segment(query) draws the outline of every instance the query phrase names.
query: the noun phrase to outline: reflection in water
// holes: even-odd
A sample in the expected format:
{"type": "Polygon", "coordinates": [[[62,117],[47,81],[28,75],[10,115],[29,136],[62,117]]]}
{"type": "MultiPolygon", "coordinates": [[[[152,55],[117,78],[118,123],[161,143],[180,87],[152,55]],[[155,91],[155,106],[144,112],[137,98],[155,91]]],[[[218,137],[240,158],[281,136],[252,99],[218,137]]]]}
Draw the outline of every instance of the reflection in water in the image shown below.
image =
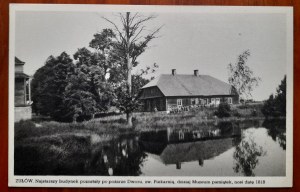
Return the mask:
{"type": "Polygon", "coordinates": [[[285,129],[285,121],[273,121],[257,121],[227,122],[221,122],[217,124],[204,124],[197,127],[167,128],[164,130],[151,131],[139,133],[105,137],[101,135],[84,135],[60,136],[59,140],[55,137],[41,140],[38,145],[33,145],[31,140],[28,144],[18,145],[15,146],[15,175],[87,175],[136,176],[140,175],[171,176],[179,175],[186,176],[234,176],[239,175],[252,176],[256,175],[265,176],[285,176],[285,150],[286,146],[285,129]]]}
{"type": "Polygon", "coordinates": [[[240,142],[240,138],[241,130],[237,125],[229,122],[227,122],[218,124],[218,126],[209,128],[210,127],[201,127],[197,129],[189,130],[191,129],[172,129],[168,128],[167,130],[151,131],[142,133],[140,137],[140,143],[144,151],[149,153],[152,157],[166,165],[170,165],[172,164],[176,165],[176,169],[181,169],[181,164],[185,162],[197,161],[199,162],[199,166],[203,167],[204,163],[204,160],[210,159],[223,153],[231,148],[240,142]]]}
{"type": "Polygon", "coordinates": [[[255,176],[254,172],[252,171],[255,169],[259,162],[258,157],[266,155],[266,151],[264,150],[262,146],[258,146],[256,142],[254,142],[254,139],[251,133],[250,133],[246,131],[243,134],[241,144],[237,145],[233,154],[233,156],[236,161],[236,163],[233,169],[237,173],[241,172],[243,175],[248,176],[255,176]],[[249,134],[246,137],[245,134],[249,134]]]}
{"type": "Polygon", "coordinates": [[[262,125],[263,127],[267,128],[268,132],[268,136],[269,134],[273,140],[279,143],[281,147],[285,150],[286,148],[286,121],[285,119],[281,120],[283,119],[274,120],[275,119],[271,120],[265,120],[262,125]]]}
{"type": "Polygon", "coordinates": [[[91,171],[90,174],[95,175],[126,175],[137,176],[141,174],[141,169],[143,161],[146,156],[144,152],[140,150],[138,142],[138,137],[135,135],[127,135],[121,137],[117,139],[112,140],[107,143],[103,144],[102,143],[97,146],[95,146],[91,154],[91,161],[88,166],[90,166],[86,169],[91,171]]]}

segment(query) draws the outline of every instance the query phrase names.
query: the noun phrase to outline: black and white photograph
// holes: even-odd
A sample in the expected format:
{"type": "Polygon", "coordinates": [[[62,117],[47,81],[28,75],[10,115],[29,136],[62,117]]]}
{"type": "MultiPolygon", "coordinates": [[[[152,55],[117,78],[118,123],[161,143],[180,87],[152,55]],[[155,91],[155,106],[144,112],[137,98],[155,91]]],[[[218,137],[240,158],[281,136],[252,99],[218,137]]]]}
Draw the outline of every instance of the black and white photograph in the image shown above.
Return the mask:
{"type": "Polygon", "coordinates": [[[94,5],[58,5],[10,4],[9,99],[9,186],[67,187],[292,187],[293,141],[293,11],[291,7],[237,7],[94,5]]]}

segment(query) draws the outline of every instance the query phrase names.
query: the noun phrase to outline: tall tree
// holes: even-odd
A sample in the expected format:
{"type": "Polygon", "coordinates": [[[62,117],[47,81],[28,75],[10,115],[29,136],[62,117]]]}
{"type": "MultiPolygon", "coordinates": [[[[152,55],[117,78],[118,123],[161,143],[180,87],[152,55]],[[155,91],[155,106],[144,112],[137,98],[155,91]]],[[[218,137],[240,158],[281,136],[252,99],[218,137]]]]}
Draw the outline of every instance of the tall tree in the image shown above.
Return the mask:
{"type": "Polygon", "coordinates": [[[63,120],[62,118],[65,110],[64,103],[64,93],[66,88],[68,84],[68,79],[74,69],[74,65],[72,60],[67,53],[63,52],[57,57],[50,56],[47,60],[44,66],[37,70],[37,71],[34,75],[32,83],[33,97],[33,104],[35,112],[44,115],[50,116],[56,120],[63,120]]]}
{"type": "Polygon", "coordinates": [[[275,97],[272,93],[269,98],[269,99],[265,101],[263,106],[261,110],[265,117],[273,117],[286,116],[286,76],[284,76],[284,77],[277,89],[276,92],[275,97]]]}
{"type": "Polygon", "coordinates": [[[107,18],[102,17],[113,26],[114,32],[116,34],[115,39],[116,43],[114,45],[114,56],[119,59],[120,68],[125,69],[126,75],[126,83],[121,83],[118,85],[122,86],[126,85],[125,92],[123,87],[119,93],[123,93],[125,99],[120,100],[124,103],[120,105],[123,111],[125,111],[127,118],[127,122],[129,126],[132,126],[132,112],[136,105],[136,100],[132,94],[132,68],[138,65],[137,58],[145,51],[149,44],[149,42],[156,38],[159,31],[160,31],[161,27],[158,28],[148,33],[146,29],[145,23],[155,18],[156,17],[152,15],[148,16],[141,15],[140,13],[136,13],[126,12],[125,14],[121,13],[118,15],[121,23],[121,25],[119,26],[111,20],[107,18]]]}
{"type": "Polygon", "coordinates": [[[245,64],[247,61],[251,51],[247,50],[241,54],[239,55],[237,60],[235,64],[231,64],[231,62],[228,66],[229,74],[228,82],[236,89],[241,99],[248,99],[252,97],[252,96],[251,92],[255,89],[254,88],[258,86],[260,81],[261,81],[260,77],[255,77],[253,72],[251,68],[245,64]]]}
{"type": "MultiPolygon", "coordinates": [[[[112,94],[112,90],[111,86],[106,77],[110,68],[107,63],[107,59],[105,57],[103,53],[89,51],[87,48],[81,48],[73,55],[76,60],[76,69],[75,73],[77,77],[77,81],[81,79],[85,79],[85,83],[87,84],[87,88],[85,90],[93,94],[95,99],[98,110],[102,112],[106,111],[109,107],[111,102],[112,94]]],[[[76,79],[75,80],[70,82],[70,83],[74,82],[76,79]]]]}

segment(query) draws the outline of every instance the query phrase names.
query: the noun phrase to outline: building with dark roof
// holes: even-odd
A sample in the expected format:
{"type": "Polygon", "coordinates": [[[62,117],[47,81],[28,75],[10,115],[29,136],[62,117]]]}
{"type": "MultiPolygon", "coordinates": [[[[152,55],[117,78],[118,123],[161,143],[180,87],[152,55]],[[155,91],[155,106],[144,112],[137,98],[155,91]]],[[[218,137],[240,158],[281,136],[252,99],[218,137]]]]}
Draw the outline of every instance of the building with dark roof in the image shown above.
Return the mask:
{"type": "Polygon", "coordinates": [[[32,115],[31,103],[31,90],[30,83],[31,77],[23,72],[25,62],[22,61],[16,57],[15,58],[15,97],[14,99],[15,113],[14,121],[18,121],[22,119],[31,119],[32,115]]]}
{"type": "Polygon", "coordinates": [[[198,70],[194,70],[194,73],[189,75],[183,74],[176,74],[176,70],[172,69],[172,74],[163,74],[153,80],[147,84],[142,88],[140,99],[143,100],[144,107],[144,111],[168,111],[174,108],[179,108],[196,105],[197,106],[218,106],[222,102],[226,102],[230,104],[239,103],[239,96],[236,91],[234,87],[229,84],[208,75],[199,75],[198,70]]]}

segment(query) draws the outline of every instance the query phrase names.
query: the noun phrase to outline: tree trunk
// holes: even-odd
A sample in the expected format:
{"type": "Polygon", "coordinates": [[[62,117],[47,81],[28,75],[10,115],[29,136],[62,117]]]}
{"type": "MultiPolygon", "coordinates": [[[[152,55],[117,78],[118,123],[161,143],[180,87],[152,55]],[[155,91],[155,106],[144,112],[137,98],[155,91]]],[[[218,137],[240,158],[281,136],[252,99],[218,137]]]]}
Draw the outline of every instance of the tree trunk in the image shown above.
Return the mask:
{"type": "Polygon", "coordinates": [[[126,113],[127,122],[128,126],[132,127],[133,123],[132,125],[132,112],[127,112],[129,113],[126,113]]]}
{"type": "Polygon", "coordinates": [[[73,117],[73,123],[77,123],[77,120],[78,114],[74,114],[73,117]]]}
{"type": "MultiPolygon", "coordinates": [[[[132,96],[132,82],[131,69],[131,65],[129,53],[127,55],[127,64],[128,68],[127,75],[127,79],[128,93],[130,98],[133,99],[131,98],[132,96]]],[[[130,126],[132,126],[132,112],[130,111],[128,112],[127,113],[127,124],[130,126]]]]}
{"type": "MultiPolygon", "coordinates": [[[[130,52],[129,48],[130,44],[130,34],[129,36],[130,31],[129,26],[130,28],[129,19],[130,14],[128,11],[126,14],[126,21],[127,23],[125,31],[126,29],[127,52],[126,50],[127,69],[127,87],[129,96],[132,100],[132,74],[131,76],[132,65],[130,56],[130,52]]],[[[132,126],[132,113],[133,112],[129,111],[125,114],[127,114],[127,124],[130,126],[132,126]]]]}

